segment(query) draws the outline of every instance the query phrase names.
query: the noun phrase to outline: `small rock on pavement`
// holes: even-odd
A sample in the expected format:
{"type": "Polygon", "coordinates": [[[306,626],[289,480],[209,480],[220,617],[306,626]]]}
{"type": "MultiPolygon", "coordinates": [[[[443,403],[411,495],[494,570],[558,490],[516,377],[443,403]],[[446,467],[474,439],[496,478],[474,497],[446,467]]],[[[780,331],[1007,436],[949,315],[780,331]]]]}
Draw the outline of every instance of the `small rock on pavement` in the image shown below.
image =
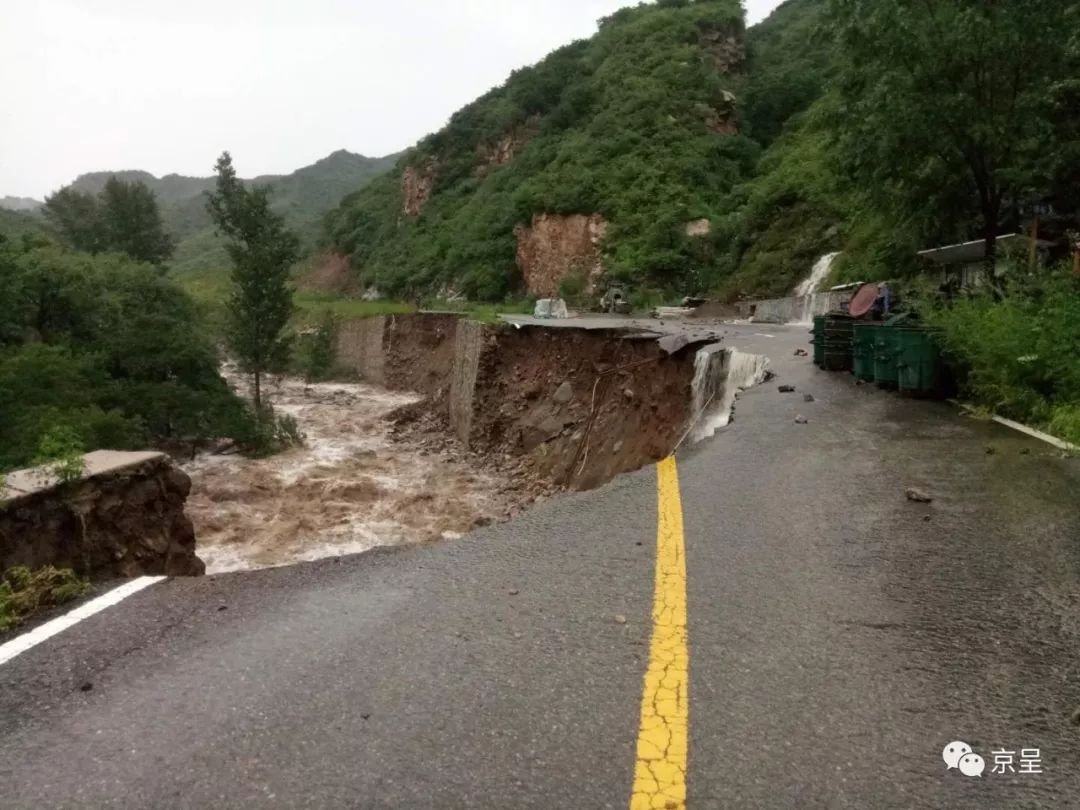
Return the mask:
{"type": "Polygon", "coordinates": [[[933,498],[923,490],[913,487],[906,490],[906,496],[909,501],[920,503],[929,503],[933,502],[933,498]]]}
{"type": "Polygon", "coordinates": [[[794,356],[800,357],[804,357],[808,356],[808,352],[804,349],[798,349],[794,351],[794,356]]]}
{"type": "Polygon", "coordinates": [[[628,622],[626,616],[619,614],[621,615],[615,615],[614,618],[615,623],[622,625],[624,625],[628,622]]]}
{"type": "Polygon", "coordinates": [[[517,589],[511,589],[508,591],[509,595],[514,596],[519,595],[520,591],[517,589]]]}
{"type": "Polygon", "coordinates": [[[778,389],[780,393],[794,393],[796,390],[795,386],[789,385],[781,385],[778,389]]]}
{"type": "Polygon", "coordinates": [[[811,394],[805,394],[804,397],[804,402],[808,403],[812,403],[815,402],[815,397],[811,394]]]}
{"type": "Polygon", "coordinates": [[[797,415],[794,420],[796,424],[804,425],[808,423],[808,419],[801,415],[797,415]]]}

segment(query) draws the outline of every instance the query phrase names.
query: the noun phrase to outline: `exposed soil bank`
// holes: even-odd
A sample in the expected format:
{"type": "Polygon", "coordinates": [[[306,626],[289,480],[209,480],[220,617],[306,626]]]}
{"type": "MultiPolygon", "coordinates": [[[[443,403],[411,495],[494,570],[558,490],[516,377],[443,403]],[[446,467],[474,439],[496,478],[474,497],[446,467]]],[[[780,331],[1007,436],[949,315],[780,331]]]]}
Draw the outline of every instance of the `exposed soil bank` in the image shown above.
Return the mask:
{"type": "Polygon", "coordinates": [[[204,572],[203,562],[195,554],[195,534],[184,508],[192,481],[161,453],[118,453],[100,451],[84,456],[84,474],[77,480],[62,484],[42,468],[12,473],[0,490],[0,571],[20,564],[34,569],[49,565],[73,569],[77,573],[97,580],[146,575],[198,576],[204,572]]]}
{"type": "Polygon", "coordinates": [[[669,455],[690,432],[702,437],[727,420],[738,387],[755,383],[764,372],[764,359],[732,352],[713,342],[709,332],[674,340],[642,331],[480,324],[449,313],[373,317],[344,323],[338,334],[338,362],[343,372],[362,377],[366,382],[310,385],[286,377],[272,382],[267,392],[276,409],[294,416],[307,437],[305,446],[261,461],[231,456],[203,456],[187,466],[194,484],[187,506],[199,539],[199,552],[211,573],[272,566],[364,551],[374,547],[451,538],[486,523],[506,519],[540,498],[565,488],[588,489],[669,455]]]}
{"type": "Polygon", "coordinates": [[[469,422],[458,424],[459,437],[472,450],[527,456],[539,475],[559,485],[586,490],[665,456],[674,448],[691,415],[691,390],[695,351],[691,346],[671,355],[665,354],[655,339],[611,331],[527,327],[495,329],[467,323],[463,326],[483,332],[469,422]]]}
{"type": "Polygon", "coordinates": [[[708,362],[703,372],[697,361],[699,351],[715,339],[700,332],[689,341],[660,341],[655,333],[618,329],[553,328],[525,325],[481,324],[448,314],[421,314],[348,323],[339,336],[339,360],[347,370],[396,388],[421,390],[428,395],[424,402],[398,411],[399,435],[439,442],[448,432],[504,475],[516,476],[520,487],[537,493],[565,487],[587,489],[669,455],[697,421],[708,416],[712,429],[725,422],[738,386],[755,384],[764,373],[765,360],[729,362],[729,351],[713,343],[710,352],[723,362],[708,362]],[[726,409],[718,422],[715,413],[721,407],[726,409]]]}

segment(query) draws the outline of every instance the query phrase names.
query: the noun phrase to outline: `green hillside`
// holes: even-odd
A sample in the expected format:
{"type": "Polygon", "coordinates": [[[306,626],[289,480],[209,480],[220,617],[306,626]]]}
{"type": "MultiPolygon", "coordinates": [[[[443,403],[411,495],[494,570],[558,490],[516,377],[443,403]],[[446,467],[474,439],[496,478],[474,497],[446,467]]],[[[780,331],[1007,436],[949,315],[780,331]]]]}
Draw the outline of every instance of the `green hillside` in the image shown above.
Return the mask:
{"type": "Polygon", "coordinates": [[[417,144],[390,174],[348,198],[327,217],[326,243],[349,256],[358,280],[389,295],[412,297],[452,289],[475,299],[496,299],[537,290],[536,277],[550,290],[552,277],[569,273],[575,287],[619,283],[641,299],[713,292],[725,297],[788,294],[824,252],[844,251],[835,269],[840,278],[881,278],[915,272],[918,249],[1024,229],[1036,205],[1055,211],[1055,239],[1075,229],[1077,126],[1080,2],[1052,0],[1033,21],[1023,0],[987,5],[948,0],[938,4],[881,4],[866,0],[790,0],[746,32],[739,4],[725,0],[669,0],[623,10],[602,21],[595,36],[560,49],[459,111],[445,128],[417,144]]]}
{"type": "MultiPolygon", "coordinates": [[[[222,242],[215,235],[205,207],[205,194],[213,189],[213,177],[188,177],[172,174],[159,178],[144,171],[127,170],[112,172],[95,172],[82,175],[71,184],[75,190],[95,194],[101,191],[109,177],[114,175],[123,181],[143,181],[157,196],[166,227],[178,240],[176,253],[171,265],[175,275],[213,275],[224,271],[228,264],[222,242]]],[[[273,185],[273,208],[285,217],[288,224],[309,248],[315,243],[324,215],[348,193],[356,191],[393,166],[398,157],[370,158],[340,150],[308,166],[287,175],[266,175],[255,178],[250,182],[273,185]]]]}
{"type": "Polygon", "coordinates": [[[715,248],[709,236],[688,236],[688,223],[717,217],[730,190],[751,172],[759,149],[753,141],[736,133],[736,94],[741,82],[744,26],[741,5],[735,0],[671,1],[622,10],[601,22],[596,36],[559,49],[537,65],[515,72],[505,83],[455,114],[446,128],[422,141],[388,174],[347,199],[327,219],[327,242],[349,255],[362,280],[391,295],[412,295],[451,286],[476,299],[497,299],[523,288],[514,228],[528,226],[536,215],[599,215],[608,223],[601,247],[607,277],[642,289],[685,290],[701,288],[715,248]]]}
{"type": "Polygon", "coordinates": [[[16,239],[21,238],[23,234],[44,234],[47,229],[47,224],[40,216],[22,211],[17,211],[0,208],[0,236],[10,239],[16,239]]]}

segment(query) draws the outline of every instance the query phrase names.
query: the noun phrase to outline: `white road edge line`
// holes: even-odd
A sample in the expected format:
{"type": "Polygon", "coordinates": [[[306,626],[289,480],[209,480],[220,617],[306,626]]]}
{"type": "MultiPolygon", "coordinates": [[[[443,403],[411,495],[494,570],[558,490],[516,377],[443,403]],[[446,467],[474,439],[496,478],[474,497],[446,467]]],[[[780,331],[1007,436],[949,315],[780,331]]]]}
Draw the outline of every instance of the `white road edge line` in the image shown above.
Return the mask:
{"type": "Polygon", "coordinates": [[[992,418],[994,422],[1003,425],[1049,444],[1061,450],[1065,451],[1074,452],[1080,449],[1079,447],[1038,430],[1006,418],[994,415],[992,418]]]}
{"type": "MultiPolygon", "coordinates": [[[[1018,422],[994,414],[990,420],[1044,442],[1064,451],[1073,452],[1080,451],[1080,447],[1018,422]]],[[[966,412],[970,413],[975,411],[975,407],[955,399],[950,399],[949,402],[966,412]]]]}
{"type": "Polygon", "coordinates": [[[73,626],[79,622],[116,604],[136,593],[167,578],[163,576],[146,576],[131,581],[113,589],[67,613],[7,642],[0,646],[0,666],[21,654],[73,626]]]}

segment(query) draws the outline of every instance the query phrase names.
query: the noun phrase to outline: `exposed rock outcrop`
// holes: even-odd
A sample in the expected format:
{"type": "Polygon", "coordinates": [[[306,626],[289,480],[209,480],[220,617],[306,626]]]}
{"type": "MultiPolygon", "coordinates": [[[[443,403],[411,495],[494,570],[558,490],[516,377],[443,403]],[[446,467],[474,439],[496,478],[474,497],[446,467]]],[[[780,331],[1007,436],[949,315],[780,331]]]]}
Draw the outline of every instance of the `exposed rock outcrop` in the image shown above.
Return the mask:
{"type": "Polygon", "coordinates": [[[437,177],[438,167],[436,161],[430,161],[421,167],[413,166],[406,167],[403,173],[401,185],[402,203],[402,213],[407,216],[418,217],[433,191],[437,177]]]}
{"type": "Polygon", "coordinates": [[[703,237],[708,236],[711,232],[711,224],[710,220],[705,218],[689,221],[685,227],[685,232],[688,237],[703,237]]]}
{"type": "Polygon", "coordinates": [[[740,67],[746,59],[746,50],[742,35],[731,31],[713,30],[702,34],[702,46],[707,62],[713,70],[720,74],[727,74],[740,67]]]}
{"type": "Polygon", "coordinates": [[[97,579],[151,575],[196,576],[205,573],[204,563],[195,555],[195,532],[183,509],[192,485],[187,474],[173,466],[164,454],[99,451],[85,455],[84,477],[69,483],[58,483],[43,469],[10,473],[0,494],[0,570],[16,565],[69,567],[81,575],[97,579]]]}
{"type": "Polygon", "coordinates": [[[484,143],[479,145],[477,149],[478,155],[481,161],[480,172],[484,172],[489,168],[506,164],[510,162],[525,144],[531,135],[535,132],[540,120],[540,116],[532,115],[523,124],[516,127],[506,134],[496,143],[484,143]]]}
{"type": "Polygon", "coordinates": [[[495,144],[483,144],[478,147],[478,152],[484,168],[503,165],[510,162],[524,141],[523,135],[518,132],[513,132],[506,135],[495,144]]]}
{"type": "Polygon", "coordinates": [[[517,263],[529,292],[539,297],[557,297],[562,278],[577,272],[584,277],[587,293],[594,289],[604,270],[600,247],[607,230],[607,222],[599,213],[589,216],[578,214],[567,216],[548,214],[536,214],[529,226],[520,225],[515,230],[517,241],[517,263]]]}

